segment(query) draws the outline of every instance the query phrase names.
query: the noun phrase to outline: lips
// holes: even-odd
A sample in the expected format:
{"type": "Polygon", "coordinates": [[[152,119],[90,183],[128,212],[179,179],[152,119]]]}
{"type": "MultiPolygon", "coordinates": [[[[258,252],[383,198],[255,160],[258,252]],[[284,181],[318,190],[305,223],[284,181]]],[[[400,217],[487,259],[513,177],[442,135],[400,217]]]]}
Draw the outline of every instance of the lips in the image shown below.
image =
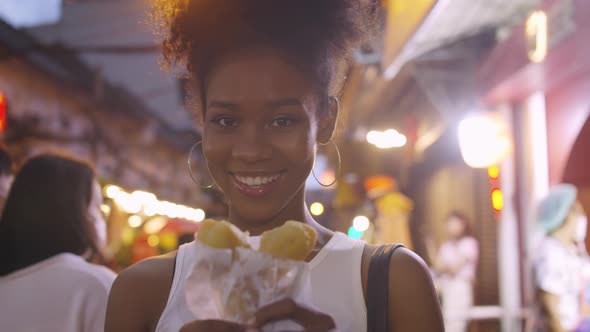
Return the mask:
{"type": "Polygon", "coordinates": [[[274,173],[233,173],[231,174],[234,180],[234,183],[238,190],[244,194],[250,196],[264,196],[270,193],[276,186],[276,185],[282,177],[284,172],[278,172],[274,173]]]}

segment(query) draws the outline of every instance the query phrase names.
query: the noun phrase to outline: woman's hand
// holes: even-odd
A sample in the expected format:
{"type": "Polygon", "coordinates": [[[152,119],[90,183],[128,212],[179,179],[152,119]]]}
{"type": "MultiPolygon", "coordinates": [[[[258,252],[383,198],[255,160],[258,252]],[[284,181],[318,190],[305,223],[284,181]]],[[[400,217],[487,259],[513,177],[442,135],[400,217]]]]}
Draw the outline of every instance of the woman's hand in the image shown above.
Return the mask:
{"type": "Polygon", "coordinates": [[[247,330],[245,326],[236,323],[223,321],[219,320],[196,320],[186,324],[181,328],[179,332],[244,332],[247,330]]]}
{"type": "Polygon", "coordinates": [[[262,328],[265,324],[278,321],[290,320],[302,326],[304,332],[327,332],[335,329],[335,322],[329,315],[317,312],[303,307],[299,305],[291,299],[285,299],[266,306],[258,310],[255,316],[255,321],[252,325],[256,328],[262,328]]]}

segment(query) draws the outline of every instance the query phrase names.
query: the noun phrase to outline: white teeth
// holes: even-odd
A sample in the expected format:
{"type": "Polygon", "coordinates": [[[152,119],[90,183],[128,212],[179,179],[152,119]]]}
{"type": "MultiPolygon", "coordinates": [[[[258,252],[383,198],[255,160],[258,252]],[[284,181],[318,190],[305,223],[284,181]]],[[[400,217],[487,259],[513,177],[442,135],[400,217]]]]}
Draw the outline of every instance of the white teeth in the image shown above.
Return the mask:
{"type": "Polygon", "coordinates": [[[276,175],[264,177],[256,176],[258,177],[249,177],[237,176],[236,174],[235,178],[240,182],[247,185],[252,186],[258,186],[270,183],[278,179],[281,176],[278,174],[276,175]]]}

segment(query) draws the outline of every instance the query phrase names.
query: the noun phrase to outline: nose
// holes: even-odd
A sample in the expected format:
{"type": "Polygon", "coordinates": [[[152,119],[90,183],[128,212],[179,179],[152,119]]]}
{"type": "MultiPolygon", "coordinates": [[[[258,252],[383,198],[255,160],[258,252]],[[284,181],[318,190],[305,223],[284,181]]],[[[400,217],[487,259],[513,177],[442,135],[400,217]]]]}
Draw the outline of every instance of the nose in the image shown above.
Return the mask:
{"type": "Polygon", "coordinates": [[[272,155],[272,147],[271,142],[265,135],[263,130],[254,126],[250,126],[243,129],[238,141],[234,145],[232,151],[232,157],[247,163],[253,163],[271,159],[272,155]]]}

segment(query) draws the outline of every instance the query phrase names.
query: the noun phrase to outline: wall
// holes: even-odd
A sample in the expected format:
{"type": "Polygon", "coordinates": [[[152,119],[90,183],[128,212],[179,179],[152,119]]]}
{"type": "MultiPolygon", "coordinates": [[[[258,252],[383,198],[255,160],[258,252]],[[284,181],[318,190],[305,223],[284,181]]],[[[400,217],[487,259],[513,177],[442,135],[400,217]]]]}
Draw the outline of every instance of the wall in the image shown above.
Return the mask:
{"type": "MultiPolygon", "coordinates": [[[[572,148],[584,124],[590,115],[590,71],[581,73],[551,90],[546,93],[548,149],[550,183],[555,184],[563,181],[564,171],[572,148]]],[[[585,152],[590,150],[589,141],[586,146],[585,152]]],[[[579,151],[585,150],[581,147],[579,151]]],[[[587,165],[590,165],[589,159],[587,165]]]]}
{"type": "Polygon", "coordinates": [[[133,189],[141,189],[151,191],[164,199],[192,205],[198,205],[204,202],[205,198],[198,187],[192,183],[186,168],[187,151],[182,151],[157,135],[152,124],[147,118],[110,110],[104,104],[65,85],[39,69],[16,57],[11,57],[0,60],[0,89],[7,97],[7,131],[0,137],[20,162],[37,153],[53,149],[64,150],[79,158],[88,160],[96,164],[99,175],[102,179],[133,189]]]}

